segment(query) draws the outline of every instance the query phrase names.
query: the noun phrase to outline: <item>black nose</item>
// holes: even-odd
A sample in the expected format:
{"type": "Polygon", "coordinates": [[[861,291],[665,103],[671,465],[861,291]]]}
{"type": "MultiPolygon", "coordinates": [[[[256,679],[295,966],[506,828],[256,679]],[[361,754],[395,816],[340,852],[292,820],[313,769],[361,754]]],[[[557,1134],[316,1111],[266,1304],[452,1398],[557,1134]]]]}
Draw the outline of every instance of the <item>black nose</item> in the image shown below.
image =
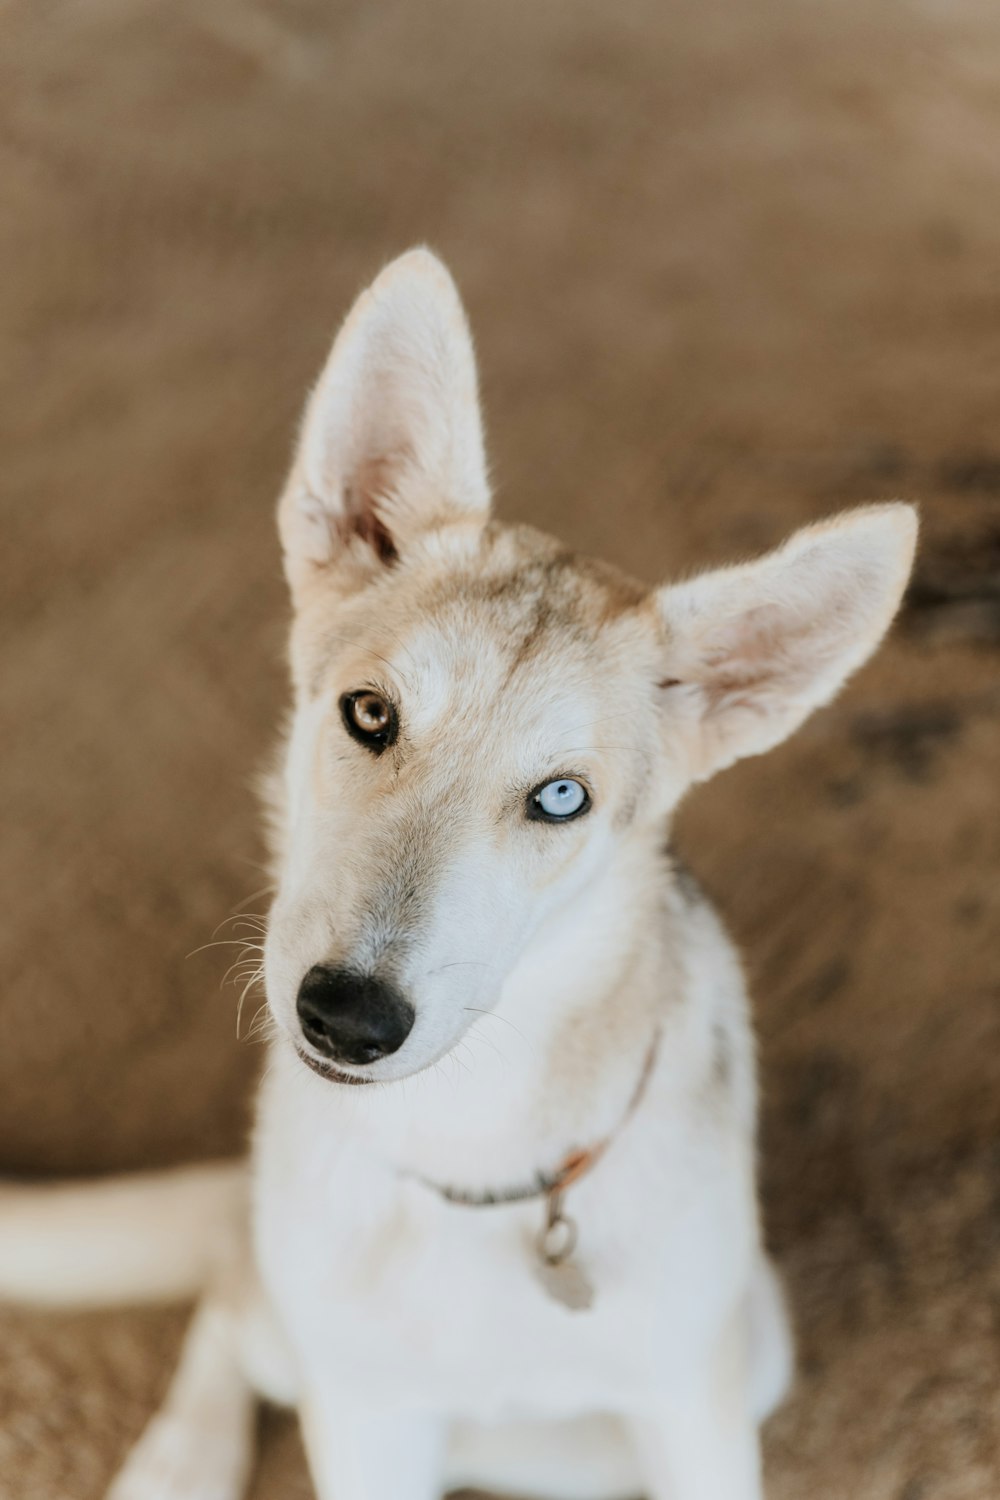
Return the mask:
{"type": "Polygon", "coordinates": [[[385,980],[318,963],[308,971],[298,991],[297,1010],[303,1033],[310,1044],[326,1057],[354,1065],[368,1064],[399,1049],[411,1031],[414,1020],[414,1009],[393,985],[385,980]]]}

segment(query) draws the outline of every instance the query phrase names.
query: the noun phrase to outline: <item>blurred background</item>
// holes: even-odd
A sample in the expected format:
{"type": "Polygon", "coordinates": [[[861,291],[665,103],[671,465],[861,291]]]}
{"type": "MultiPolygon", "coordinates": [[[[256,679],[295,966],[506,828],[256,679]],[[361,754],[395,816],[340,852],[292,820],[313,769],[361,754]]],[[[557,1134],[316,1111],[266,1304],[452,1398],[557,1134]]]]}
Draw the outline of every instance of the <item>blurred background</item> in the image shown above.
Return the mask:
{"type": "MultiPolygon", "coordinates": [[[[889,647],[796,741],[700,790],[683,811],[677,839],[742,942],[754,987],[764,1081],[763,1182],[769,1238],[788,1277],[802,1349],[798,1391],[767,1432],[772,1500],[994,1500],[1000,1489],[1000,421],[1000,9],[988,0],[380,0],[4,0],[0,7],[0,483],[2,487],[0,1171],[84,1174],[240,1150],[260,1048],[236,1041],[236,991],[219,987],[232,948],[199,949],[230,912],[267,910],[252,780],[283,711],[284,596],[271,514],[301,403],[348,302],[385,259],[426,240],[452,264],[477,331],[500,513],[534,522],[651,580],[772,545],[794,526],[867,499],[910,496],[923,505],[924,541],[914,589],[889,647]]],[[[46,1318],[5,1312],[0,1319],[0,1491],[14,1500],[95,1500],[170,1376],[182,1313],[46,1318]]],[[[256,1500],[309,1495],[293,1426],[270,1419],[256,1500]]]]}

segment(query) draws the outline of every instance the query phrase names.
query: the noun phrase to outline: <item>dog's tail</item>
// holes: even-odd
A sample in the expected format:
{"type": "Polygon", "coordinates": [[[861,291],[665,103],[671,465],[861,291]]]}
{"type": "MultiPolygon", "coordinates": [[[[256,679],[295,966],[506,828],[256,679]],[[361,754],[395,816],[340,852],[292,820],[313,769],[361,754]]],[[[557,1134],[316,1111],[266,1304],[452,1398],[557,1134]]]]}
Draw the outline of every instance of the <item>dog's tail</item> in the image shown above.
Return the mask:
{"type": "Polygon", "coordinates": [[[245,1163],[216,1163],[176,1170],[51,1185],[0,1182],[0,1299],[39,1306],[81,1308],[141,1302],[179,1300],[198,1295],[216,1272],[245,1242],[248,1225],[247,1192],[248,1171],[245,1163]]]}

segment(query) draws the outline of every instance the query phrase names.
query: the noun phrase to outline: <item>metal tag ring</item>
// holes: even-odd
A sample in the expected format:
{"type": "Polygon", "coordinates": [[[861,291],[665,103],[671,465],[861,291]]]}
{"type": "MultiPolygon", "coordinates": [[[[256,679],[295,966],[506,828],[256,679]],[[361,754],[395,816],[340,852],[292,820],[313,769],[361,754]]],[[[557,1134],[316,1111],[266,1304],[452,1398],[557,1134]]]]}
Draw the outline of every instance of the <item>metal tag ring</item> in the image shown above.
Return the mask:
{"type": "Polygon", "coordinates": [[[577,1239],[577,1226],[571,1218],[561,1216],[553,1218],[543,1229],[538,1236],[537,1247],[540,1257],[549,1265],[558,1266],[571,1257],[576,1247],[577,1239]]]}

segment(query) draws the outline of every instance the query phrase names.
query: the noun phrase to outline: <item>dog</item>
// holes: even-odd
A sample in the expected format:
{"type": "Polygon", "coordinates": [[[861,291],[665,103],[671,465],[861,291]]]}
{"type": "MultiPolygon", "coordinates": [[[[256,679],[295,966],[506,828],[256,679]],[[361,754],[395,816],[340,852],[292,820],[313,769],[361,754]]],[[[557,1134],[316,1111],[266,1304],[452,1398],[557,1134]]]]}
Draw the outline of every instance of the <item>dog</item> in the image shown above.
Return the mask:
{"type": "Polygon", "coordinates": [[[788,1388],[794,1358],[782,1292],[761,1242],[755,1181],[755,1063],[747,1000],[738,960],[711,906],[668,851],[670,817],[689,786],[784,740],[870,656],[895,615],[911,567],[917,527],[912,506],[876,504],[803,529],[770,555],[653,590],[530,529],[492,520],[473,348],[457,288],[437,257],[419,248],[390,264],[353,306],[310,399],[278,518],[294,613],[289,647],[295,709],[268,796],[276,885],[262,956],[271,1032],[249,1166],[225,1164],[75,1187],[6,1186],[0,1200],[0,1293],[20,1300],[80,1305],[199,1295],[170,1394],[111,1487],[110,1500],[239,1500],[249,1475],[256,1396],[296,1406],[319,1500],[430,1500],[457,1484],[575,1500],[760,1500],[759,1425],[788,1388]]]}

